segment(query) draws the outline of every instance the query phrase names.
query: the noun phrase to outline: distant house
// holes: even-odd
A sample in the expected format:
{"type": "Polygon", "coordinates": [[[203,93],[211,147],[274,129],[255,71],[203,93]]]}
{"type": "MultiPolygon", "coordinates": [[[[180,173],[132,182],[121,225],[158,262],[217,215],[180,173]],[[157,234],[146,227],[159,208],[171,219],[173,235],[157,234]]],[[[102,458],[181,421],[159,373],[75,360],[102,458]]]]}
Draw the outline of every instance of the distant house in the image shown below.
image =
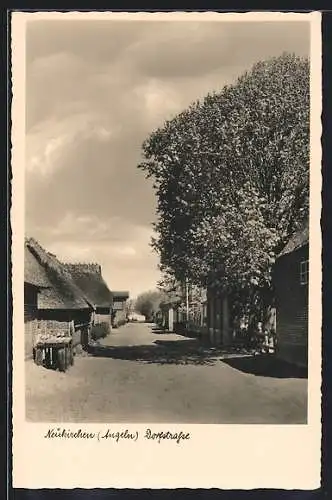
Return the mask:
{"type": "Polygon", "coordinates": [[[174,304],[172,300],[164,300],[159,304],[159,309],[155,315],[154,320],[159,326],[168,331],[171,332],[183,333],[179,327],[176,323],[178,319],[177,313],[176,304],[174,304]]]}
{"type": "Polygon", "coordinates": [[[27,328],[26,335],[26,351],[30,349],[29,344],[32,344],[32,352],[35,339],[39,336],[54,331],[66,331],[72,336],[74,347],[80,344],[87,345],[94,307],[74,282],[70,274],[54,255],[49,253],[35,240],[31,238],[25,240],[25,316],[27,328]],[[34,279],[36,283],[31,283],[34,279]],[[43,286],[38,285],[43,282],[43,286]]]}
{"type": "Polygon", "coordinates": [[[277,356],[289,362],[299,365],[306,366],[308,361],[308,294],[309,272],[309,228],[307,223],[303,229],[294,234],[277,258],[274,269],[274,282],[276,294],[276,323],[277,345],[277,356]]]}
{"type": "Polygon", "coordinates": [[[112,303],[112,294],[102,276],[101,267],[99,264],[91,263],[83,263],[75,264],[69,263],[71,264],[65,264],[65,268],[69,271],[76,285],[82,290],[85,295],[94,306],[95,310],[94,317],[94,324],[102,323],[106,322],[111,324],[112,303]]]}
{"type": "Polygon", "coordinates": [[[161,324],[166,329],[181,334],[188,334],[199,337],[207,335],[207,294],[205,289],[191,285],[188,288],[188,294],[185,286],[180,285],[171,295],[165,296],[168,298],[163,300],[160,305],[160,311],[157,318],[157,322],[161,324]]]}
{"type": "Polygon", "coordinates": [[[112,309],[112,326],[115,327],[120,326],[126,322],[127,316],[125,307],[126,303],[129,298],[129,291],[112,291],[113,300],[112,309]]]}

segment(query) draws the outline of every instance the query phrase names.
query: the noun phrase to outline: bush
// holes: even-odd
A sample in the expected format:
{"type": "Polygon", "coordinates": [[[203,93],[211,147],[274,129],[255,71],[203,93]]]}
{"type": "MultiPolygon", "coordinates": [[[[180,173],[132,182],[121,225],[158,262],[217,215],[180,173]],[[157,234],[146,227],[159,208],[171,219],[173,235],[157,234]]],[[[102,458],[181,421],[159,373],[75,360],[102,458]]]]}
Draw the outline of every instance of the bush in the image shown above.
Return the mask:
{"type": "Polygon", "coordinates": [[[121,319],[116,319],[114,322],[114,328],[118,328],[122,326],[127,323],[126,319],[124,318],[119,318],[121,319]]]}
{"type": "Polygon", "coordinates": [[[91,338],[96,341],[97,340],[101,338],[105,338],[106,336],[110,334],[111,330],[110,324],[106,322],[105,322],[94,325],[91,330],[91,338]]]}
{"type": "Polygon", "coordinates": [[[112,325],[115,329],[116,328],[120,327],[127,323],[127,319],[126,315],[124,311],[116,311],[115,315],[113,317],[112,325]]]}
{"type": "Polygon", "coordinates": [[[180,334],[185,334],[187,330],[186,323],[184,322],[178,322],[174,323],[174,332],[180,334]]]}

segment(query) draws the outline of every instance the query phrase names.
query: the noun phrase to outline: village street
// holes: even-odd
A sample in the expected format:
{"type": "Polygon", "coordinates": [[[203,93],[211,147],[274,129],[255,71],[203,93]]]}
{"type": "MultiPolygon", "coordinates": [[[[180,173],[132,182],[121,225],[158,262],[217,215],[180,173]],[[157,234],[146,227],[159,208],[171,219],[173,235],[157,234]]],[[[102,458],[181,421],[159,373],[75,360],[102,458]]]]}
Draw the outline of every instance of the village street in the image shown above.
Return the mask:
{"type": "Polygon", "coordinates": [[[224,356],[210,348],[199,347],[197,340],[160,332],[151,324],[130,323],[111,332],[92,353],[76,357],[74,365],[65,373],[55,372],[36,365],[31,361],[26,361],[26,415],[28,421],[60,422],[164,422],[225,424],[230,423],[266,423],[277,424],[306,423],[306,392],[307,380],[299,374],[286,373],[272,363],[268,369],[266,359],[224,356]]]}

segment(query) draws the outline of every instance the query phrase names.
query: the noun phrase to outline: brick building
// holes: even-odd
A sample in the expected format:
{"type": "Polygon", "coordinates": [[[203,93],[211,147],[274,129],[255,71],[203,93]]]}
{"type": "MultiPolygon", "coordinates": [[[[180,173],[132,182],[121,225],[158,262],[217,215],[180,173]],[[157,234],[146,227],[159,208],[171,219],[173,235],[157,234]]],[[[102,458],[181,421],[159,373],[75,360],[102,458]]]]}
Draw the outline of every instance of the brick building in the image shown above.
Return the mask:
{"type": "Polygon", "coordinates": [[[307,224],[303,229],[294,235],[279,255],[276,261],[274,269],[274,282],[276,294],[276,323],[277,345],[277,356],[289,362],[303,366],[307,366],[308,358],[308,294],[309,272],[309,228],[307,224]]]}

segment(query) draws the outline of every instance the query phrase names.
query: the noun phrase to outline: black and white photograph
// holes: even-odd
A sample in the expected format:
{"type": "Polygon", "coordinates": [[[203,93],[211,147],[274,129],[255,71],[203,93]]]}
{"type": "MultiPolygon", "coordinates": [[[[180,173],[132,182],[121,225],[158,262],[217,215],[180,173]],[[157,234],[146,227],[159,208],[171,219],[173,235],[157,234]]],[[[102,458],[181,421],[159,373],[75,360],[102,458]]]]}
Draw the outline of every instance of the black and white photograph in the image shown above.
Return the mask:
{"type": "Polygon", "coordinates": [[[144,425],[170,426],[199,424],[219,426],[260,424],[264,426],[305,427],[310,423],[309,403],[319,402],[319,395],[310,399],[310,376],[319,376],[320,308],[320,254],[311,245],[320,243],[320,156],[312,152],[320,137],[313,132],[312,79],[313,75],[311,15],[277,16],[265,20],[241,13],[229,19],[226,14],[209,15],[133,14],[127,16],[51,13],[25,14],[23,99],[24,149],[20,156],[22,233],[14,237],[24,262],[17,286],[22,292],[22,330],[15,332],[16,362],[22,369],[22,404],[26,424],[44,424],[58,432],[73,424],[144,425]]]}

